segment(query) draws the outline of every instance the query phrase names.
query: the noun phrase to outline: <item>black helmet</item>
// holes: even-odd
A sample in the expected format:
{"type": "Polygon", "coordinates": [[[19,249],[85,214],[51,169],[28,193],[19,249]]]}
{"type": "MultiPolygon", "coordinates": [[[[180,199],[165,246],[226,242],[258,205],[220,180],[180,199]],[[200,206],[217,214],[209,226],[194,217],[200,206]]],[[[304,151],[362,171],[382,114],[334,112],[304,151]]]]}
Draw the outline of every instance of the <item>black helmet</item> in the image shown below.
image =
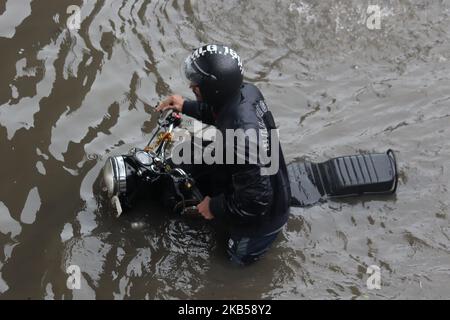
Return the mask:
{"type": "Polygon", "coordinates": [[[219,107],[238,94],[243,81],[243,69],[241,60],[237,53],[232,49],[226,46],[218,45],[206,45],[196,49],[185,61],[184,70],[185,74],[189,81],[199,86],[203,99],[207,103],[215,107],[219,107]]]}

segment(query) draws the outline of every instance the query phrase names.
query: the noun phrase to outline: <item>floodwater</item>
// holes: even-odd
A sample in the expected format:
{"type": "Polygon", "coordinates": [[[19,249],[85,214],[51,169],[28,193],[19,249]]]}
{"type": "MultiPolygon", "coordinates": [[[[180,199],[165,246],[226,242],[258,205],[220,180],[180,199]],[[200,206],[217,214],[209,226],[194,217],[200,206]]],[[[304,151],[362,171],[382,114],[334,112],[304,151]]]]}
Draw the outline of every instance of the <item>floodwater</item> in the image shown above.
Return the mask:
{"type": "Polygon", "coordinates": [[[448,186],[450,175],[450,0],[403,1],[399,0],[350,1],[276,0],[272,1],[164,0],[0,0],[0,299],[173,299],[184,298],[355,299],[450,298],[450,200],[448,186]],[[335,201],[308,208],[293,208],[287,227],[266,258],[246,269],[229,265],[220,242],[206,223],[169,218],[157,204],[141,205],[122,219],[115,218],[98,202],[96,182],[106,157],[126,153],[132,147],[142,147],[150,136],[156,120],[153,105],[172,92],[193,96],[180,77],[180,63],[192,48],[211,42],[227,43],[239,52],[245,63],[246,80],[260,87],[275,115],[287,161],[303,158],[315,161],[362,152],[384,152],[391,147],[397,154],[401,182],[396,196],[335,201]],[[68,290],[66,268],[77,264],[81,271],[81,289],[68,290]],[[372,264],[380,267],[381,289],[368,290],[366,270],[372,264]],[[66,24],[70,5],[80,6],[80,30],[69,30],[66,24]],[[380,7],[380,25],[366,11],[370,4],[380,7]]]}

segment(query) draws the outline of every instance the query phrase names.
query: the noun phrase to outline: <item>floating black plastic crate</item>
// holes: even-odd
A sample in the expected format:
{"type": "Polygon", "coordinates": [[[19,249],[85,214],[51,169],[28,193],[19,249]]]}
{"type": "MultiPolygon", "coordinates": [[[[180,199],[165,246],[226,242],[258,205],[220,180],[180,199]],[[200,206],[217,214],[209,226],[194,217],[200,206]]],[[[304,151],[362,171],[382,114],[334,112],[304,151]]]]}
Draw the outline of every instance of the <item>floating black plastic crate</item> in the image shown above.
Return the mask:
{"type": "Polygon", "coordinates": [[[321,163],[315,163],[307,161],[303,162],[295,162],[288,165],[288,170],[290,182],[292,199],[292,205],[297,206],[309,206],[315,203],[334,197],[347,197],[371,194],[392,194],[396,192],[398,177],[395,156],[393,150],[389,150],[385,153],[377,153],[338,157],[321,163]]]}

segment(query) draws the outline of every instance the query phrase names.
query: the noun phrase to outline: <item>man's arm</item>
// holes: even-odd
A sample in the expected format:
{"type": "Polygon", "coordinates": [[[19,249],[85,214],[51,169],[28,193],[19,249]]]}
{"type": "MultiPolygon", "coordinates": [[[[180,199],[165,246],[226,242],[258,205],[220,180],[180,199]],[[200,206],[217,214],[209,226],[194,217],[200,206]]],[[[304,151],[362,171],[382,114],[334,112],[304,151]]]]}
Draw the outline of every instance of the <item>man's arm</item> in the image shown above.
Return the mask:
{"type": "Polygon", "coordinates": [[[230,151],[234,153],[234,164],[225,165],[227,169],[228,173],[231,177],[230,186],[225,193],[207,200],[200,206],[199,211],[206,219],[219,218],[217,219],[232,220],[243,223],[252,221],[270,212],[274,197],[274,193],[270,175],[261,175],[261,170],[262,164],[252,163],[253,154],[258,148],[258,138],[255,140],[250,137],[245,137],[245,142],[237,143],[230,142],[228,145],[226,141],[223,154],[225,155],[230,151]],[[242,160],[244,164],[237,164],[242,160]]]}
{"type": "Polygon", "coordinates": [[[222,194],[216,197],[211,198],[209,204],[209,208],[213,216],[219,219],[240,221],[245,222],[266,214],[270,211],[273,198],[273,190],[271,185],[270,176],[260,175],[260,166],[254,165],[243,165],[238,167],[238,171],[232,175],[232,185],[233,189],[231,193],[227,194],[222,194]]]}
{"type": "Polygon", "coordinates": [[[214,123],[214,117],[213,113],[212,108],[205,103],[196,101],[186,100],[180,95],[172,95],[167,98],[157,106],[156,111],[164,111],[170,109],[177,111],[197,119],[201,121],[206,124],[213,125],[214,123]]]}
{"type": "Polygon", "coordinates": [[[214,117],[212,109],[210,106],[203,102],[194,101],[190,100],[185,100],[183,104],[182,110],[183,114],[185,114],[198,120],[204,123],[209,125],[213,125],[214,123],[214,117]]]}

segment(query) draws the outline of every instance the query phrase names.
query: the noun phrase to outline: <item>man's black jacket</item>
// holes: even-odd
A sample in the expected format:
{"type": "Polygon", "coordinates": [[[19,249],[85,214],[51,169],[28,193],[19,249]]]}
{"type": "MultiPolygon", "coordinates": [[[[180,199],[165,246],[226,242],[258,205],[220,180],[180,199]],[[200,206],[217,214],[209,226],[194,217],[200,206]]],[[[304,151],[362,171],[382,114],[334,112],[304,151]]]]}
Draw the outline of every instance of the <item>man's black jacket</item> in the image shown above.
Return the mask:
{"type": "MultiPolygon", "coordinates": [[[[251,237],[264,235],[278,230],[287,222],[290,202],[290,189],[286,167],[281,147],[277,141],[270,140],[270,130],[276,130],[274,120],[264,101],[264,98],[258,88],[251,84],[244,83],[241,88],[240,95],[232,99],[217,112],[207,104],[194,101],[185,101],[183,108],[183,113],[199,120],[204,123],[213,125],[222,132],[222,137],[226,137],[225,129],[254,129],[258,132],[265,130],[269,131],[268,145],[269,153],[278,152],[279,167],[275,174],[269,175],[262,174],[261,169],[265,166],[259,161],[249,161],[249,143],[245,144],[246,164],[222,164],[216,174],[221,175],[226,179],[217,179],[217,181],[226,181],[225,192],[211,198],[210,205],[210,210],[219,224],[228,226],[230,232],[235,235],[251,237]]],[[[228,152],[238,153],[236,148],[229,150],[224,142],[224,156],[228,152]]]]}

